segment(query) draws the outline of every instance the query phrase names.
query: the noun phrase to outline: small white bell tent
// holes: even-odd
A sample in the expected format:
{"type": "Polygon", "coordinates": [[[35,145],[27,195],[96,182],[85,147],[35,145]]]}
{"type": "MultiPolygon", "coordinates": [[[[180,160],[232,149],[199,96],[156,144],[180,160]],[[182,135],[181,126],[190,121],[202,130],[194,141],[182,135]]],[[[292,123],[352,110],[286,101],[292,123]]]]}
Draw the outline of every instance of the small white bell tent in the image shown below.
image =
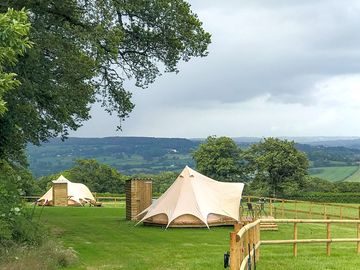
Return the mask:
{"type": "Polygon", "coordinates": [[[38,201],[38,205],[72,205],[74,206],[78,205],[82,205],[88,202],[95,201],[95,199],[87,186],[81,183],[73,183],[67,179],[62,175],[56,180],[52,181],[53,185],[38,201]],[[55,204],[53,197],[55,197],[55,204]]]}
{"type": "Polygon", "coordinates": [[[216,181],[197,172],[186,166],[174,182],[161,197],[157,199],[154,203],[138,215],[144,215],[140,221],[146,224],[170,227],[199,227],[219,225],[233,224],[240,219],[239,209],[242,193],[244,187],[244,183],[232,183],[216,181]]]}

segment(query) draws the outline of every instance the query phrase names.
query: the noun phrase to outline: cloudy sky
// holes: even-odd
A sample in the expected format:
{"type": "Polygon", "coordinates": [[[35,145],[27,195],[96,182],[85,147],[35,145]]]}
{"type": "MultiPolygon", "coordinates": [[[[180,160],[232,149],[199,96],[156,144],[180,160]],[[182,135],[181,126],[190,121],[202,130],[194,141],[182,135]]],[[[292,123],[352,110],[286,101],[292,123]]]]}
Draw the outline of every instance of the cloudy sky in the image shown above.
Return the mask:
{"type": "Polygon", "coordinates": [[[205,29],[212,34],[212,43],[209,48],[209,57],[195,59],[179,65],[180,74],[165,74],[146,90],[132,88],[136,107],[131,115],[124,123],[122,132],[116,132],[117,120],[103,112],[99,105],[92,108],[92,119],[71,135],[81,137],[133,136],[180,137],[205,137],[209,135],[223,135],[235,137],[250,136],[360,136],[360,1],[303,0],[299,1],[277,0],[229,0],[225,1],[211,0],[191,0],[192,9],[203,22],[205,29]]]}

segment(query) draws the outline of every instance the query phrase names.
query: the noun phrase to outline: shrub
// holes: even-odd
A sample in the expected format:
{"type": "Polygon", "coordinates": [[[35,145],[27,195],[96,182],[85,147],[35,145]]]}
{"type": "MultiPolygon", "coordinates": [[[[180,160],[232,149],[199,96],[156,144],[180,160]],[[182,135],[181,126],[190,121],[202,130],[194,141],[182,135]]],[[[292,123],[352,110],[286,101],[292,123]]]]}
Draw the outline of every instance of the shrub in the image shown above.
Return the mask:
{"type": "Polygon", "coordinates": [[[15,243],[39,244],[42,241],[43,235],[39,229],[39,225],[32,221],[32,216],[30,210],[24,207],[24,206],[20,196],[23,192],[22,185],[20,184],[22,180],[21,174],[18,174],[14,168],[5,162],[0,161],[0,247],[7,248],[15,243]]]}
{"type": "Polygon", "coordinates": [[[360,203],[360,193],[349,193],[351,192],[343,193],[321,192],[305,192],[301,194],[296,194],[298,195],[289,197],[287,198],[292,199],[307,201],[323,202],[342,203],[360,203]]]}

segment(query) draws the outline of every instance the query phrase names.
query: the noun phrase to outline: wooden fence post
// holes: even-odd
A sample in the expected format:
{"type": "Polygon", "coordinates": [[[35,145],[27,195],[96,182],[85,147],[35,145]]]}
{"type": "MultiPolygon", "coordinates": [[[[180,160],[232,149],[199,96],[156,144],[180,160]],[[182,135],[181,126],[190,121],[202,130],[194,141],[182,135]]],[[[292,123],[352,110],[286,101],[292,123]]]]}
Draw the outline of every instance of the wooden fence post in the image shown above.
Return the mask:
{"type": "MultiPolygon", "coordinates": [[[[360,236],[360,223],[357,223],[357,237],[359,240],[360,236]]],[[[360,241],[358,241],[357,244],[357,254],[360,254],[360,241]]]]}
{"type": "MultiPolygon", "coordinates": [[[[294,240],[297,240],[297,236],[298,232],[297,224],[298,223],[294,222],[294,240]]],[[[293,246],[293,256],[296,257],[297,257],[297,243],[294,243],[293,246]]]]}
{"type": "Polygon", "coordinates": [[[269,203],[270,203],[269,207],[270,205],[270,216],[273,216],[273,212],[272,203],[272,199],[270,199],[269,203]]]}
{"type": "Polygon", "coordinates": [[[310,202],[309,211],[309,218],[312,219],[312,202],[310,202]]]}
{"type": "Polygon", "coordinates": [[[324,205],[324,219],[327,219],[327,208],[325,204],[324,205]]]}
{"type": "Polygon", "coordinates": [[[297,201],[295,201],[295,217],[297,220],[298,216],[297,205],[297,201]]]}
{"type": "MultiPolygon", "coordinates": [[[[256,225],[256,243],[257,245],[260,241],[260,223],[256,225]]],[[[259,247],[256,251],[256,261],[258,261],[260,256],[260,245],[259,247]]]]}
{"type": "Polygon", "coordinates": [[[358,212],[358,217],[360,220],[360,207],[359,205],[358,212]]]}
{"type": "Polygon", "coordinates": [[[282,200],[282,218],[284,218],[284,210],[285,212],[284,207],[284,200],[282,200]]]}
{"type": "Polygon", "coordinates": [[[242,223],[238,222],[237,221],[234,225],[234,232],[238,233],[240,230],[242,226],[242,223]]]}
{"type": "MultiPolygon", "coordinates": [[[[331,224],[329,221],[327,224],[327,240],[330,240],[331,238],[331,224]]],[[[331,252],[330,246],[331,242],[327,242],[326,245],[326,252],[329,257],[330,255],[330,250],[331,252]]]]}
{"type": "Polygon", "coordinates": [[[243,244],[243,251],[244,259],[248,254],[248,245],[249,241],[248,234],[246,231],[243,236],[244,239],[243,244]]]}
{"type": "Polygon", "coordinates": [[[250,203],[251,201],[251,199],[249,195],[247,198],[247,202],[250,203]]]}
{"type": "Polygon", "coordinates": [[[238,270],[240,266],[238,263],[241,260],[238,258],[237,245],[237,233],[235,232],[230,232],[230,269],[233,270],[238,270]]]}
{"type": "Polygon", "coordinates": [[[245,247],[249,250],[248,251],[249,256],[253,255],[250,253],[252,252],[250,252],[253,246],[253,236],[252,229],[254,228],[249,228],[248,233],[248,239],[249,239],[248,243],[251,244],[245,247]],[[250,245],[250,251],[248,248],[250,245]]]}
{"type": "MultiPolygon", "coordinates": [[[[237,254],[236,258],[238,262],[237,263],[237,264],[239,268],[242,260],[242,251],[241,240],[238,235],[236,235],[236,251],[235,251],[237,254]]],[[[239,232],[243,225],[241,222],[238,222],[234,224],[234,231],[236,234],[239,232]]]]}

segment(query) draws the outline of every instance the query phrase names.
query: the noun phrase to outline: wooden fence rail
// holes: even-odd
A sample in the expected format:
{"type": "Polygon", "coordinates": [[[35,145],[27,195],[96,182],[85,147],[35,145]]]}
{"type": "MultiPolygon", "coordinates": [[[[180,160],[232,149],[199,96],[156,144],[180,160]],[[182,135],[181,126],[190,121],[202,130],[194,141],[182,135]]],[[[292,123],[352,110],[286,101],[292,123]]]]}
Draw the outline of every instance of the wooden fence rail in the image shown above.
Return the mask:
{"type": "MultiPolygon", "coordinates": [[[[115,204],[117,204],[120,202],[125,202],[125,197],[123,196],[95,196],[96,201],[101,202],[107,202],[115,204]]],[[[23,200],[27,202],[34,202],[38,200],[41,196],[22,196],[23,200]]]]}
{"type": "Polygon", "coordinates": [[[285,199],[267,197],[247,196],[243,196],[242,200],[243,204],[242,208],[245,209],[247,203],[258,203],[260,199],[266,202],[265,205],[267,212],[270,216],[285,218],[286,213],[294,213],[294,218],[298,218],[300,214],[306,214],[309,219],[320,216],[326,219],[330,217],[332,218],[347,219],[360,219],[360,206],[357,206],[345,204],[325,203],[308,201],[291,200],[285,199]]]}
{"type": "Polygon", "coordinates": [[[252,269],[252,265],[256,264],[260,257],[260,245],[279,244],[293,244],[293,255],[297,256],[297,250],[298,244],[326,243],[326,254],[331,255],[331,243],[344,242],[357,242],[357,253],[360,254],[360,220],[352,220],[310,219],[258,219],[258,220],[243,226],[239,223],[234,225],[234,231],[230,233],[230,270],[244,270],[245,268],[252,269]],[[293,235],[293,239],[283,240],[261,240],[260,235],[260,224],[269,223],[294,223],[293,235]],[[326,239],[298,239],[298,227],[297,225],[303,223],[326,224],[326,239]],[[357,238],[331,238],[331,224],[356,224],[357,238]]]}

